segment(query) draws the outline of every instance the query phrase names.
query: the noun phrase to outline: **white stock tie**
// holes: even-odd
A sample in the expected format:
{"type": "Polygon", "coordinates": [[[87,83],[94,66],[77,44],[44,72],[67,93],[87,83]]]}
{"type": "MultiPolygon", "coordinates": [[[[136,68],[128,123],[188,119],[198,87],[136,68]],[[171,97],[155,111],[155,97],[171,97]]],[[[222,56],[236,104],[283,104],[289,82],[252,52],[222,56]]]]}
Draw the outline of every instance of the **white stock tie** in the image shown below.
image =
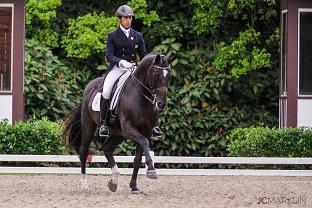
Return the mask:
{"type": "Polygon", "coordinates": [[[130,31],[126,30],[124,32],[127,38],[129,37],[129,32],[130,31]]]}

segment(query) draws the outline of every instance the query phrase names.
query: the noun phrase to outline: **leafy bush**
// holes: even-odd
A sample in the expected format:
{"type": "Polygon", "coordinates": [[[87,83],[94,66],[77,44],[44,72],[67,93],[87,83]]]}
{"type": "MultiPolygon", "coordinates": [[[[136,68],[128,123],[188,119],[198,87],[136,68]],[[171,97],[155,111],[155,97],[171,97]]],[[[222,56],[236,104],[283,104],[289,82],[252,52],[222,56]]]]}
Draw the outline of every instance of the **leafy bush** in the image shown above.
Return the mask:
{"type": "MultiPolygon", "coordinates": [[[[107,34],[117,28],[119,24],[117,17],[115,15],[111,16],[106,13],[102,12],[98,14],[97,12],[93,12],[82,16],[80,16],[75,19],[69,19],[69,25],[65,35],[62,38],[62,46],[65,50],[68,57],[72,57],[82,59],[86,59],[93,55],[102,53],[105,51],[107,34]]],[[[152,23],[159,20],[159,17],[155,11],[147,11],[147,2],[144,0],[130,0],[129,5],[133,7],[136,19],[143,19],[143,24],[151,26],[152,23]]]]}
{"type": "Polygon", "coordinates": [[[230,135],[228,136],[229,142],[228,148],[229,156],[252,157],[312,157],[312,128],[290,128],[282,129],[263,127],[251,127],[249,128],[238,128],[232,131],[230,135]]]}
{"type": "Polygon", "coordinates": [[[1,121],[0,124],[0,154],[62,154],[66,153],[65,147],[62,143],[61,139],[61,127],[60,123],[52,122],[45,119],[36,121],[31,120],[24,122],[20,122],[13,125],[9,124],[7,120],[1,121]]]}
{"type": "Polygon", "coordinates": [[[71,19],[69,22],[69,26],[68,31],[66,36],[63,36],[62,43],[64,48],[67,53],[68,57],[74,57],[84,59],[89,57],[90,55],[98,53],[103,53],[105,46],[105,41],[108,33],[115,29],[119,25],[115,17],[105,17],[104,13],[98,14],[95,13],[91,14],[90,13],[84,16],[80,17],[76,19],[71,19]]]}
{"type": "Polygon", "coordinates": [[[257,70],[263,68],[267,68],[271,67],[271,57],[270,53],[268,53],[266,49],[255,46],[260,43],[259,39],[260,33],[255,31],[253,28],[250,28],[244,32],[240,32],[239,38],[231,43],[231,45],[227,46],[223,43],[218,45],[218,50],[217,57],[214,63],[216,65],[216,69],[223,72],[229,70],[232,75],[236,77],[240,77],[246,73],[251,70],[257,70]],[[250,46],[253,45],[253,47],[250,46]]]}
{"type": "Polygon", "coordinates": [[[144,20],[143,21],[143,24],[150,26],[155,22],[159,20],[160,19],[156,11],[148,11],[148,8],[146,0],[132,0],[128,2],[129,6],[131,6],[133,9],[135,14],[135,18],[144,20]]]}
{"type": "Polygon", "coordinates": [[[55,30],[54,25],[56,18],[57,10],[61,5],[61,0],[47,0],[43,1],[33,0],[26,0],[26,12],[27,10],[26,19],[26,38],[32,37],[31,38],[41,42],[41,44],[54,48],[56,48],[59,46],[58,39],[58,34],[55,30]]]}
{"type": "MultiPolygon", "coordinates": [[[[177,53],[177,62],[173,69],[173,76],[169,88],[167,100],[167,107],[162,111],[159,124],[165,135],[164,141],[151,141],[151,149],[158,155],[178,155],[201,156],[226,156],[227,141],[226,137],[230,131],[238,127],[245,127],[254,124],[264,123],[270,126],[276,125],[277,121],[275,116],[278,113],[273,109],[278,109],[276,103],[277,95],[277,87],[270,80],[264,79],[269,73],[273,80],[278,75],[273,71],[268,71],[265,75],[261,71],[249,72],[243,77],[237,78],[225,73],[221,73],[212,67],[209,67],[209,63],[201,61],[204,59],[208,59],[209,53],[203,53],[210,50],[203,51],[195,50],[187,55],[180,52],[177,53]],[[263,80],[260,84],[258,80],[263,80]]],[[[157,49],[162,50],[166,54],[172,51],[175,51],[174,47],[169,47],[175,42],[169,41],[163,41],[164,45],[160,45],[157,49]]]]}
{"type": "Polygon", "coordinates": [[[57,119],[63,117],[79,101],[82,94],[82,90],[79,86],[79,81],[84,78],[80,75],[80,71],[76,71],[65,66],[57,57],[52,54],[51,50],[41,45],[37,41],[31,40],[26,42],[25,47],[25,79],[26,117],[35,119],[47,116],[51,119],[57,119]]]}

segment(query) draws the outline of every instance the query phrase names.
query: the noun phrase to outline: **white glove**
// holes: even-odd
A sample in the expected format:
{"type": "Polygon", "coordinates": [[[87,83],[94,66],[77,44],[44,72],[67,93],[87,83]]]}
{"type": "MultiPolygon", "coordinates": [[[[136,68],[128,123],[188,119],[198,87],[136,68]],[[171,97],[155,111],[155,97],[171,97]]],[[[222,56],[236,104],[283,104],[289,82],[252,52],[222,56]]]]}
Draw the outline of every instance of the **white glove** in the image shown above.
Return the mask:
{"type": "Polygon", "coordinates": [[[131,68],[133,65],[129,62],[125,60],[121,60],[119,63],[119,66],[122,67],[127,68],[131,68]]]}

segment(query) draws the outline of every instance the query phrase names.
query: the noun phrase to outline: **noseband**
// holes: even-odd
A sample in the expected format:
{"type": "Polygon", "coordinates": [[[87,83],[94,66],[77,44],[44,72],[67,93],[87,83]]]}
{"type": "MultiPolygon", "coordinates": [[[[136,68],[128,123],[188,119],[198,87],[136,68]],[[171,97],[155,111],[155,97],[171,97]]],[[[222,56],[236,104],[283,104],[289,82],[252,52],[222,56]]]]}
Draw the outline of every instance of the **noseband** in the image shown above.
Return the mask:
{"type": "MultiPolygon", "coordinates": [[[[167,87],[162,87],[154,89],[153,88],[153,84],[151,80],[150,84],[151,83],[149,87],[144,84],[138,79],[137,78],[134,74],[135,73],[131,73],[131,76],[135,84],[138,88],[140,94],[144,97],[150,102],[154,105],[157,97],[157,91],[159,91],[159,89],[165,88],[167,87]],[[152,99],[143,92],[140,89],[137,84],[138,83],[142,86],[151,94],[152,98],[152,99]]],[[[166,67],[162,67],[154,65],[152,65],[147,69],[150,71],[152,67],[163,70],[170,70],[170,66],[166,67]]]]}

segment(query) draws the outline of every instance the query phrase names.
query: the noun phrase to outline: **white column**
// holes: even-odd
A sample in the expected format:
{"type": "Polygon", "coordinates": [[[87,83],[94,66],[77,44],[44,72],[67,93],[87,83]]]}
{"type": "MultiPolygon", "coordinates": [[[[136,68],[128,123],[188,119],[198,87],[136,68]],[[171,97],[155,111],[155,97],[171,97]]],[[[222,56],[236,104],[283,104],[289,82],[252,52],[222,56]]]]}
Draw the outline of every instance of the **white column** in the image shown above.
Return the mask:
{"type": "Polygon", "coordinates": [[[0,95],[0,121],[6,118],[7,119],[8,119],[11,124],[12,122],[12,115],[13,111],[12,110],[13,108],[12,95],[0,95]]]}
{"type": "Polygon", "coordinates": [[[312,127],[312,99],[298,99],[297,116],[298,114],[297,126],[300,127],[304,127],[302,126],[308,127],[312,127]]]}

